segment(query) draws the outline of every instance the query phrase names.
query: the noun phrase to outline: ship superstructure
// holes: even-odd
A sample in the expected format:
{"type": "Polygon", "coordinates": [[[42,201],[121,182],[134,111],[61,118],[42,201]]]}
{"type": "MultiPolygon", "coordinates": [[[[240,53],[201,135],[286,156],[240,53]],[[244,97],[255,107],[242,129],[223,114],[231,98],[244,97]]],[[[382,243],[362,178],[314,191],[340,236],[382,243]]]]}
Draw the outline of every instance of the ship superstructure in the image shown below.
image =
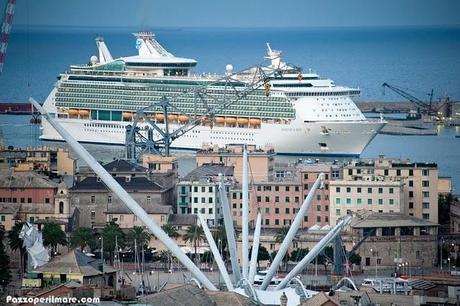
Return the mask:
{"type": "MultiPolygon", "coordinates": [[[[150,116],[160,126],[167,120],[171,129],[177,128],[206,111],[207,103],[213,103],[211,99],[224,99],[235,92],[239,81],[244,87],[245,77],[236,80],[231,89],[218,82],[217,76],[193,75],[192,70],[198,63],[194,60],[175,56],[162,47],[151,33],[135,33],[138,55],[113,59],[102,37],[96,39],[100,57],[92,56],[88,65],[70,65],[70,70],[60,75],[57,84],[44,104],[45,109],[73,134],[76,139],[83,142],[111,144],[124,144],[126,126],[131,123],[138,109],[154,104],[164,97],[170,98],[171,104],[182,112],[171,111],[166,119],[160,107],[152,110],[150,116]],[[206,86],[206,97],[197,100],[196,95],[189,89],[206,86]]],[[[294,154],[335,154],[358,155],[383,126],[383,122],[371,122],[364,117],[350,98],[360,90],[337,86],[330,80],[320,79],[317,74],[303,72],[282,62],[280,52],[272,50],[268,45],[268,56],[271,66],[284,72],[270,79],[271,88],[269,92],[263,88],[254,90],[173,142],[172,147],[188,149],[200,149],[204,143],[222,146],[231,143],[248,143],[262,147],[269,145],[279,153],[294,154]]],[[[41,139],[52,140],[61,140],[60,136],[44,121],[41,139]]],[[[152,137],[160,137],[158,133],[152,137]]]]}

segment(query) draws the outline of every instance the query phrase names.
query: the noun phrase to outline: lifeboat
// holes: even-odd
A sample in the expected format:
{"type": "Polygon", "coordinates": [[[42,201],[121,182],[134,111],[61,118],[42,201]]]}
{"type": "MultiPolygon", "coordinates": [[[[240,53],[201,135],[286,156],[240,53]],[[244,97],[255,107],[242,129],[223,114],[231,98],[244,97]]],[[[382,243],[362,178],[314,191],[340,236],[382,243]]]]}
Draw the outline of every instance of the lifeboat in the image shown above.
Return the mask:
{"type": "Polygon", "coordinates": [[[89,116],[89,110],[84,109],[80,109],[78,112],[79,115],[82,116],[89,116]]]}
{"type": "Polygon", "coordinates": [[[256,118],[253,118],[249,119],[249,121],[250,125],[255,126],[259,126],[261,124],[261,120],[256,118]]]}
{"type": "Polygon", "coordinates": [[[69,115],[72,116],[77,116],[79,112],[77,109],[69,109],[68,112],[69,115]]]}
{"type": "Polygon", "coordinates": [[[164,114],[158,113],[159,114],[155,114],[155,119],[159,121],[163,121],[164,119],[164,114]]]}
{"type": "Polygon", "coordinates": [[[223,117],[215,117],[215,122],[219,124],[223,124],[225,122],[225,118],[223,117]]]}
{"type": "Polygon", "coordinates": [[[168,117],[168,121],[177,121],[178,117],[177,115],[173,114],[169,114],[168,117]]]}
{"type": "Polygon", "coordinates": [[[237,120],[238,124],[243,125],[247,125],[249,121],[247,118],[238,118],[237,120]]]}
{"type": "Polygon", "coordinates": [[[188,116],[184,115],[179,115],[178,118],[179,121],[183,123],[186,122],[188,122],[189,118],[188,116]]]}
{"type": "Polygon", "coordinates": [[[123,112],[122,115],[123,119],[127,120],[131,120],[133,117],[133,113],[129,112],[123,112]]]}
{"type": "Polygon", "coordinates": [[[228,124],[235,124],[237,121],[237,119],[233,117],[227,117],[226,119],[225,117],[225,122],[228,124]]]}

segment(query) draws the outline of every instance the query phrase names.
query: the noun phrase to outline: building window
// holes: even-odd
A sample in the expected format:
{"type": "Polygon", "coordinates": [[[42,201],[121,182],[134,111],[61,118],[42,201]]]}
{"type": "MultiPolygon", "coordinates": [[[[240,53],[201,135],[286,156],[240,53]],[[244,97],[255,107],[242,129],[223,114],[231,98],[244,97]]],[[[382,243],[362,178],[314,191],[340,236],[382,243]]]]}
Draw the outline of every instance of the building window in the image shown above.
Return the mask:
{"type": "Polygon", "coordinates": [[[423,171],[422,169],[422,175],[425,176],[429,176],[429,170],[428,169],[424,169],[423,171]]]}
{"type": "Polygon", "coordinates": [[[288,192],[290,191],[290,186],[285,186],[285,191],[288,192]]]}
{"type": "Polygon", "coordinates": [[[409,187],[413,187],[414,186],[413,182],[414,184],[413,180],[409,180],[408,185],[409,183],[409,187]]]}
{"type": "Polygon", "coordinates": [[[194,208],[194,214],[198,214],[198,208],[194,208]]]}
{"type": "Polygon", "coordinates": [[[430,219],[430,214],[426,213],[423,213],[422,216],[423,219],[428,220],[430,219]]]}
{"type": "Polygon", "coordinates": [[[321,222],[321,216],[317,216],[317,222],[321,222]]]}
{"type": "Polygon", "coordinates": [[[361,205],[362,203],[362,199],[361,198],[357,198],[357,205],[361,205]]]}
{"type": "Polygon", "coordinates": [[[321,211],[321,205],[317,205],[317,211],[321,211]]]}
{"type": "Polygon", "coordinates": [[[213,192],[213,187],[211,186],[208,187],[208,192],[211,193],[213,192]]]}
{"type": "Polygon", "coordinates": [[[308,216],[304,216],[304,222],[308,222],[308,216]]]}
{"type": "Polygon", "coordinates": [[[389,170],[388,169],[384,169],[384,175],[387,176],[389,175],[389,170]]]}
{"type": "Polygon", "coordinates": [[[409,202],[409,209],[413,209],[414,207],[414,203],[413,202],[409,202]]]}
{"type": "Polygon", "coordinates": [[[275,225],[279,225],[279,219],[275,219],[275,225]]]}
{"type": "Polygon", "coordinates": [[[413,176],[413,169],[409,169],[409,176],[413,176]]]}
{"type": "Polygon", "coordinates": [[[147,196],[147,204],[151,204],[151,196],[147,196]]]}
{"type": "Polygon", "coordinates": [[[5,221],[5,217],[3,214],[0,218],[0,219],[3,223],[5,221]]]}
{"type": "Polygon", "coordinates": [[[91,204],[95,204],[95,196],[93,196],[95,195],[91,196],[90,200],[91,202],[91,204]]]}
{"type": "Polygon", "coordinates": [[[290,214],[290,208],[285,208],[285,212],[286,214],[290,214]]]}
{"type": "Polygon", "coordinates": [[[261,196],[257,196],[257,202],[260,203],[261,201],[261,196]]]}
{"type": "Polygon", "coordinates": [[[278,203],[279,201],[279,196],[275,196],[275,203],[278,203]]]}
{"type": "Polygon", "coordinates": [[[346,198],[346,204],[351,205],[352,201],[351,202],[351,198],[346,198]]]}
{"type": "Polygon", "coordinates": [[[430,196],[428,191],[423,191],[425,192],[422,192],[423,197],[425,198],[429,198],[429,196],[430,196]]]}
{"type": "Polygon", "coordinates": [[[341,210],[340,209],[336,209],[336,215],[339,216],[341,215],[341,210]]]}
{"type": "MultiPolygon", "coordinates": [[[[50,203],[50,199],[49,198],[45,198],[45,203],[50,203]]],[[[15,197],[13,202],[17,202],[16,201],[15,197]]]]}
{"type": "Polygon", "coordinates": [[[113,196],[109,195],[107,197],[107,203],[110,203],[108,204],[112,203],[112,197],[113,196]]]}
{"type": "Polygon", "coordinates": [[[28,203],[32,203],[32,198],[28,198],[27,201],[28,203]]]}
{"type": "Polygon", "coordinates": [[[265,209],[265,214],[270,214],[270,209],[271,208],[267,207],[265,209]]]}
{"type": "Polygon", "coordinates": [[[297,196],[295,196],[295,200],[294,201],[295,203],[299,203],[300,198],[297,196]]]}
{"type": "Polygon", "coordinates": [[[202,186],[201,188],[201,192],[204,193],[206,192],[206,187],[202,186]]]}
{"type": "Polygon", "coordinates": [[[201,214],[205,214],[205,208],[201,208],[200,210],[201,214]]]}
{"type": "Polygon", "coordinates": [[[213,214],[213,208],[209,208],[208,211],[209,214],[213,214]]]}
{"type": "Polygon", "coordinates": [[[60,201],[59,204],[59,213],[62,214],[64,213],[64,202],[60,201]]]}
{"type": "Polygon", "coordinates": [[[265,202],[270,202],[270,200],[269,196],[265,196],[265,202]]]}
{"type": "Polygon", "coordinates": [[[350,193],[351,192],[351,188],[349,187],[347,187],[346,190],[347,193],[350,193]]]}
{"type": "Polygon", "coordinates": [[[234,199],[237,199],[237,194],[234,192],[232,195],[233,200],[234,199]]]}
{"type": "Polygon", "coordinates": [[[194,192],[198,192],[198,187],[196,186],[194,186],[194,192]]]}
{"type": "Polygon", "coordinates": [[[369,198],[367,201],[368,206],[369,205],[372,205],[372,199],[369,198]]]}
{"type": "Polygon", "coordinates": [[[299,186],[295,186],[295,192],[299,192],[300,189],[299,186]]]}
{"type": "Polygon", "coordinates": [[[206,203],[205,198],[206,197],[201,197],[201,203],[206,203]]]}
{"type": "Polygon", "coordinates": [[[317,196],[317,201],[320,201],[321,200],[321,196],[319,193],[317,196]]]}
{"type": "Polygon", "coordinates": [[[275,191],[278,192],[279,192],[279,186],[275,186],[275,191]]]}
{"type": "Polygon", "coordinates": [[[290,203],[290,197],[286,196],[285,198],[285,202],[288,203],[290,203]]]}
{"type": "Polygon", "coordinates": [[[336,192],[339,193],[340,193],[340,187],[336,187],[336,192]]]}
{"type": "Polygon", "coordinates": [[[335,201],[335,202],[337,205],[341,204],[341,199],[340,198],[336,198],[335,201]]]}
{"type": "Polygon", "coordinates": [[[277,208],[279,207],[275,208],[275,214],[279,214],[279,208],[277,208]]]}
{"type": "Polygon", "coordinates": [[[353,175],[353,169],[348,169],[348,175],[353,175]]]}
{"type": "Polygon", "coordinates": [[[357,188],[357,193],[361,193],[362,192],[362,188],[360,187],[357,188]]]}
{"type": "Polygon", "coordinates": [[[208,203],[212,204],[213,202],[213,198],[211,197],[208,198],[208,203]]]}
{"type": "Polygon", "coordinates": [[[379,205],[383,205],[384,204],[384,200],[380,198],[379,200],[378,198],[378,203],[379,205]]]}
{"type": "Polygon", "coordinates": [[[368,194],[372,194],[372,188],[368,188],[368,194]]]}
{"type": "Polygon", "coordinates": [[[389,188],[389,193],[392,194],[394,193],[394,188],[389,188]]]}
{"type": "Polygon", "coordinates": [[[198,203],[198,197],[196,197],[192,198],[195,200],[192,202],[197,203],[198,203]]]}
{"type": "Polygon", "coordinates": [[[379,187],[378,189],[378,193],[381,194],[383,193],[383,188],[379,187]]]}
{"type": "Polygon", "coordinates": [[[237,208],[237,204],[235,203],[233,203],[233,209],[236,209],[237,208]]]}
{"type": "Polygon", "coordinates": [[[265,225],[270,225],[270,220],[269,219],[265,219],[265,225]]]}
{"type": "Polygon", "coordinates": [[[93,222],[96,218],[96,212],[95,211],[91,211],[91,216],[90,217],[93,222]]]}
{"type": "Polygon", "coordinates": [[[422,205],[423,209],[429,209],[430,207],[430,203],[428,202],[423,202],[422,205]]]}
{"type": "Polygon", "coordinates": [[[25,198],[21,198],[20,201],[20,203],[25,203],[25,198]]]}
{"type": "Polygon", "coordinates": [[[414,192],[413,191],[409,191],[409,198],[413,198],[414,196],[414,192]]]}
{"type": "Polygon", "coordinates": [[[423,180],[422,183],[422,187],[429,187],[429,181],[427,180],[423,180]]]}
{"type": "Polygon", "coordinates": [[[394,205],[394,199],[389,199],[389,205],[394,205]]]}
{"type": "Polygon", "coordinates": [[[396,176],[401,176],[401,171],[402,170],[398,169],[396,171],[396,176]]]}

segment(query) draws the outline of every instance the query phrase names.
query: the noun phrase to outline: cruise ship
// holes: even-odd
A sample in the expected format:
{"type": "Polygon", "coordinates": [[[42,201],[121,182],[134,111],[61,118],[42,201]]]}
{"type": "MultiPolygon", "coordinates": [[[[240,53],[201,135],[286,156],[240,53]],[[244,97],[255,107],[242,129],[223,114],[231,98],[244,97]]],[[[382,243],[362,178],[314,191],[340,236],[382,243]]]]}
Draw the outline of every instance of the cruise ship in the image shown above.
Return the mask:
{"type": "MultiPolygon", "coordinates": [[[[175,56],[166,50],[150,32],[135,33],[138,54],[134,56],[113,58],[103,38],[97,38],[98,56],[92,56],[87,64],[70,66],[69,70],[59,75],[55,86],[44,103],[45,110],[56,119],[80,142],[124,145],[126,126],[131,124],[137,110],[158,102],[164,97],[168,97],[173,108],[166,119],[160,107],[151,109],[150,118],[163,129],[167,119],[170,131],[177,129],[205,111],[209,105],[234,93],[237,86],[229,88],[218,82],[220,76],[208,75],[194,75],[191,70],[198,64],[195,60],[175,56]],[[206,86],[206,96],[198,102],[191,89],[206,86]],[[174,114],[174,108],[181,111],[174,114]]],[[[365,118],[352,100],[354,96],[359,95],[360,89],[339,86],[329,79],[325,79],[312,72],[305,73],[300,69],[284,62],[279,51],[274,50],[267,44],[268,49],[266,70],[275,69],[282,72],[270,77],[268,89],[267,84],[246,94],[232,104],[172,142],[171,147],[181,149],[200,149],[204,144],[222,146],[231,143],[247,143],[263,148],[269,146],[279,154],[310,155],[359,155],[385,124],[383,120],[371,121],[365,118]]],[[[42,140],[63,140],[45,119],[42,123],[42,140]]],[[[249,75],[236,75],[240,84],[246,84],[249,75]]],[[[230,64],[226,66],[226,73],[232,73],[230,64]]],[[[160,137],[159,132],[153,132],[154,139],[160,137]]],[[[144,122],[139,122],[140,128],[146,127],[144,122]]]]}

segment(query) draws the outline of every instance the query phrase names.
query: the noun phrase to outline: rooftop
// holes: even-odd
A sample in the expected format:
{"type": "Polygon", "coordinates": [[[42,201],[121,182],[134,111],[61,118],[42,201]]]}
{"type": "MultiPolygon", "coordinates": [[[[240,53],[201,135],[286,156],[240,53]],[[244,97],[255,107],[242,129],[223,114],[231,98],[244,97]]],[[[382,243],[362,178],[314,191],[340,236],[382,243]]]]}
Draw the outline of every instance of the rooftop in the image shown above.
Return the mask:
{"type": "MultiPolygon", "coordinates": [[[[115,180],[126,190],[130,191],[134,190],[139,191],[148,191],[152,192],[157,191],[161,191],[162,187],[158,184],[149,180],[148,178],[144,177],[131,177],[128,179],[125,177],[114,177],[115,180]]],[[[96,177],[88,177],[77,183],[69,190],[76,191],[85,191],[89,190],[94,191],[104,191],[109,190],[104,183],[96,177]]]]}
{"type": "Polygon", "coordinates": [[[102,166],[110,173],[117,172],[139,172],[146,173],[148,169],[139,165],[135,163],[133,163],[123,159],[118,159],[102,166]]]}
{"type": "Polygon", "coordinates": [[[438,224],[411,216],[407,216],[403,214],[395,213],[383,213],[373,212],[365,211],[367,212],[362,212],[352,219],[351,226],[355,228],[364,228],[387,227],[417,226],[437,226],[438,224]]]}
{"type": "Polygon", "coordinates": [[[198,167],[187,174],[183,179],[183,180],[187,181],[191,181],[198,180],[202,178],[211,177],[217,177],[220,173],[225,176],[233,176],[234,172],[234,167],[225,166],[221,164],[205,164],[199,167],[198,167]]]}
{"type": "Polygon", "coordinates": [[[58,184],[54,182],[47,177],[32,171],[19,172],[9,171],[0,171],[0,188],[57,188],[58,184]]]}
{"type": "Polygon", "coordinates": [[[197,222],[197,215],[193,214],[171,214],[168,219],[168,224],[173,225],[179,226],[180,225],[189,225],[196,224],[197,222]]]}

